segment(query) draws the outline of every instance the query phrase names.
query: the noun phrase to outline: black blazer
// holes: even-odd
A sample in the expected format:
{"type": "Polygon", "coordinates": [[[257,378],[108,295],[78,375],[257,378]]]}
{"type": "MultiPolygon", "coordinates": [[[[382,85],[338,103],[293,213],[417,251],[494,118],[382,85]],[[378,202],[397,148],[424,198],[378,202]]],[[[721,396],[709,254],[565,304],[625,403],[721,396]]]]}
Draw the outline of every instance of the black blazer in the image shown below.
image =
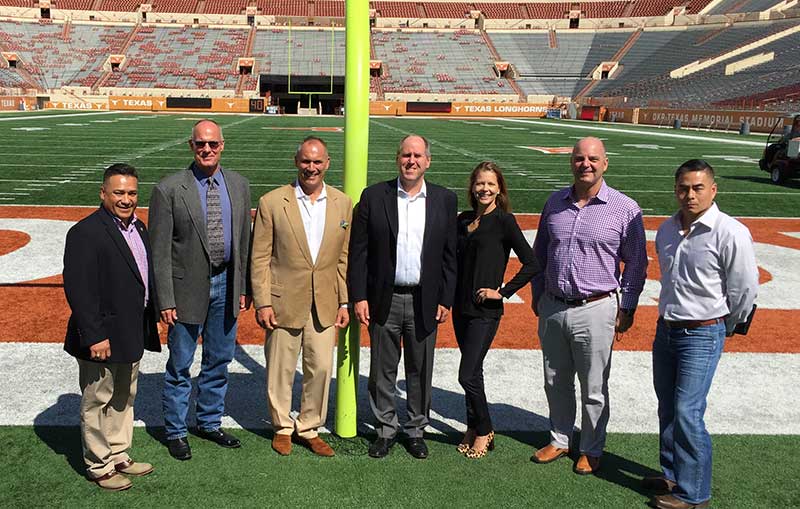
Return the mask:
{"type": "Polygon", "coordinates": [[[136,227],[142,237],[147,252],[149,273],[149,304],[145,310],[144,303],[145,288],[133,255],[109,212],[102,207],[75,225],[67,233],[63,269],[64,290],[72,312],[69,321],[63,349],[79,359],[91,360],[89,347],[106,339],[111,342],[111,355],[108,362],[119,363],[132,363],[140,360],[144,349],[155,351],[161,350],[156,324],[157,316],[153,303],[155,299],[153,267],[148,236],[145,226],[141,221],[136,221],[136,227]]]}
{"type": "MultiPolygon", "coordinates": [[[[386,322],[390,309],[395,276],[398,226],[397,191],[397,178],[376,184],[364,189],[354,215],[349,251],[348,274],[349,295],[352,302],[368,300],[371,319],[382,325],[386,322]]],[[[426,182],[427,189],[426,206],[426,217],[422,251],[420,287],[415,299],[415,316],[421,318],[418,322],[426,333],[435,329],[437,323],[435,318],[438,304],[450,309],[453,303],[456,283],[456,228],[457,198],[455,194],[443,187],[426,182]]]]}

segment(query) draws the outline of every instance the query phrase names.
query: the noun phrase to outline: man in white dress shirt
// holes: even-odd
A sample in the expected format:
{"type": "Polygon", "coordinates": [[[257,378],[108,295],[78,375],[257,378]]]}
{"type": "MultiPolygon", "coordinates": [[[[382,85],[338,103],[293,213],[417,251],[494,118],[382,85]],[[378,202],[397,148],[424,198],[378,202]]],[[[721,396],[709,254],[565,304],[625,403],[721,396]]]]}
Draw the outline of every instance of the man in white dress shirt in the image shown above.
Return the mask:
{"type": "Polygon", "coordinates": [[[367,187],[362,193],[354,219],[350,250],[348,281],[355,314],[360,323],[370,328],[370,369],[368,387],[371,408],[375,416],[377,437],[370,447],[369,456],[376,458],[386,457],[395,441],[399,426],[395,401],[397,373],[402,344],[406,378],[408,420],[404,426],[409,454],[418,459],[428,458],[428,450],[423,437],[429,419],[434,352],[438,324],[447,320],[453,302],[456,280],[456,220],[457,198],[452,191],[427,181],[425,175],[431,161],[430,146],[424,137],[412,134],[401,139],[396,156],[399,177],[367,187]]]}
{"type": "Polygon", "coordinates": [[[346,274],[352,203],[346,195],[325,183],[323,179],[330,163],[325,141],[311,135],[299,145],[294,159],[298,172],[294,183],[274,190],[261,197],[255,220],[251,265],[251,276],[257,323],[266,330],[267,391],[274,432],[272,448],[281,455],[291,454],[293,432],[296,440],[321,456],[334,456],[334,450],[320,438],[317,429],[326,422],[329,388],[333,364],[333,351],[337,337],[336,330],[348,325],[346,274]],[[292,389],[298,357],[302,348],[303,359],[302,395],[299,415],[293,420],[291,416],[292,389]]]}
{"type": "Polygon", "coordinates": [[[659,493],[650,502],[656,508],[676,509],[706,507],[711,496],[712,444],[703,419],[712,379],[727,336],[731,336],[736,325],[747,321],[757,293],[758,273],[750,232],[744,225],[719,210],[714,200],[717,188],[712,167],[702,160],[690,160],[677,169],[675,176],[675,194],[681,210],[661,225],[657,233],[656,246],[661,274],[658,326],[653,346],[653,379],[658,401],[660,432],[660,463],[663,476],[644,478],[643,486],[659,493]]]}

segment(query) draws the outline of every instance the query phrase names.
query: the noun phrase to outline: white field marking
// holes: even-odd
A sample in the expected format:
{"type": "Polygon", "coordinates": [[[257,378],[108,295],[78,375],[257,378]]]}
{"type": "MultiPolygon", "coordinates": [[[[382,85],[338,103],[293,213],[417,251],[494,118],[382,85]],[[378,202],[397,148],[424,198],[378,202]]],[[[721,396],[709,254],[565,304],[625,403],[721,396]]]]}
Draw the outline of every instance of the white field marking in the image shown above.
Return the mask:
{"type": "Polygon", "coordinates": [[[532,134],[545,135],[562,135],[565,133],[550,131],[536,131],[530,130],[531,135],[532,134]]]}
{"type": "MultiPolygon", "coordinates": [[[[584,138],[580,136],[579,136],[570,136],[569,139],[574,139],[579,140],[584,138]]],[[[607,141],[609,139],[607,138],[598,137],[599,140],[603,141],[607,141]]],[[[607,154],[608,156],[608,153],[607,154]]]]}
{"type": "Polygon", "coordinates": [[[500,126],[501,129],[508,130],[524,130],[527,128],[519,127],[514,127],[500,126]]]}
{"type": "MultiPolygon", "coordinates": [[[[709,432],[716,434],[761,434],[800,435],[800,406],[794,404],[794,380],[785,373],[800,372],[800,354],[725,353],[721,358],[708,399],[708,407],[705,418],[709,432]],[[758,383],[742,384],[742,373],[758,373],[758,383]]],[[[56,343],[1,343],[0,348],[0,370],[17,383],[0,385],[0,425],[45,425],[78,426],[80,393],[76,362],[56,343]],[[48,365],[48,370],[31,370],[36,365],[48,365]]],[[[548,407],[543,389],[542,356],[539,350],[490,349],[484,364],[486,394],[497,431],[544,431],[548,429],[548,407]]],[[[652,386],[652,360],[650,352],[617,351],[613,358],[609,386],[611,413],[607,431],[618,433],[658,433],[657,402],[652,386]]],[[[229,369],[229,390],[222,425],[227,428],[268,428],[271,424],[265,402],[263,346],[255,345],[239,346],[229,369]]],[[[457,349],[437,348],[434,366],[430,433],[462,433],[466,429],[463,391],[457,381],[460,354],[457,349]]],[[[146,352],[142,358],[134,412],[137,426],[162,426],[161,389],[167,356],[146,352]]],[[[364,430],[372,420],[367,397],[368,361],[360,362],[357,413],[360,417],[359,428],[364,430]]],[[[335,372],[328,402],[330,409],[324,431],[332,431],[335,413],[336,379],[335,372]]],[[[399,362],[397,394],[404,397],[406,387],[404,363],[399,362]]],[[[194,375],[199,371],[202,353],[198,348],[191,371],[194,375]]],[[[299,408],[300,390],[294,390],[293,408],[299,408]]],[[[361,348],[360,359],[369,359],[369,348],[361,348]]],[[[302,373],[302,365],[299,359],[296,370],[302,373]]],[[[191,414],[189,425],[195,425],[191,414]]]]}
{"type": "Polygon", "coordinates": [[[15,188],[12,190],[17,191],[40,191],[41,189],[32,188],[28,187],[29,188],[15,188]]]}
{"type": "Polygon", "coordinates": [[[92,123],[115,123],[119,120],[117,119],[113,119],[115,120],[95,120],[89,121],[92,123]]]}
{"type": "MultiPolygon", "coordinates": [[[[759,162],[759,158],[747,157],[749,156],[726,155],[702,155],[701,158],[706,159],[722,159],[726,161],[733,162],[737,162],[755,164],[759,162]]],[[[715,167],[720,167],[719,165],[715,165],[715,167]]]]}
{"type": "Polygon", "coordinates": [[[643,150],[674,150],[675,147],[656,145],[658,144],[623,144],[624,147],[628,147],[635,148],[643,150]]]}
{"type": "Polygon", "coordinates": [[[105,111],[100,112],[90,112],[80,113],[64,114],[42,115],[37,115],[17,117],[0,117],[0,122],[4,121],[27,120],[31,120],[48,119],[69,117],[106,115],[117,114],[117,112],[105,111]]]}
{"type": "MultiPolygon", "coordinates": [[[[699,136],[695,136],[671,133],[666,133],[646,131],[641,131],[633,129],[621,129],[584,125],[558,124],[562,128],[608,132],[671,138],[698,141],[702,141],[715,142],[738,145],[753,146],[763,147],[764,141],[757,141],[739,140],[722,138],[699,136]]],[[[495,118],[495,120],[515,123],[519,123],[541,125],[552,125],[547,122],[533,120],[506,118],[495,118]]]]}
{"type": "Polygon", "coordinates": [[[24,131],[28,132],[33,131],[39,131],[50,130],[50,128],[46,127],[19,127],[17,128],[11,128],[11,130],[18,131],[24,131]]]}
{"type": "Polygon", "coordinates": [[[30,241],[24,247],[0,256],[0,284],[11,284],[34,280],[60,274],[62,270],[64,243],[68,229],[75,223],[71,221],[40,219],[0,219],[0,229],[7,230],[22,231],[30,237],[30,241]]]}
{"type": "Polygon", "coordinates": [[[87,126],[90,124],[82,123],[60,123],[62,124],[57,124],[58,126],[77,127],[87,126]]]}
{"type": "Polygon", "coordinates": [[[1,200],[5,201],[14,200],[14,198],[10,197],[1,196],[0,199],[1,200]]]}
{"type": "Polygon", "coordinates": [[[56,185],[57,184],[49,183],[30,183],[29,186],[34,187],[55,187],[56,185]]]}
{"type": "Polygon", "coordinates": [[[0,195],[20,196],[29,196],[30,194],[26,192],[0,192],[0,195]]]}

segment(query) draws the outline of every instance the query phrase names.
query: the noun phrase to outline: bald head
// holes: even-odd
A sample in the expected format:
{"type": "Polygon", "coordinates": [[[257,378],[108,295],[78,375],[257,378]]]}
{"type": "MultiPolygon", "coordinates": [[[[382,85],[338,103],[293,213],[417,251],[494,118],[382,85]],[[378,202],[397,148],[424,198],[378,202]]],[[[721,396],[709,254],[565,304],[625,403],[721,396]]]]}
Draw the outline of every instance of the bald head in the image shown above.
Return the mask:
{"type": "Polygon", "coordinates": [[[603,142],[599,139],[595,137],[587,137],[578,141],[574,146],[571,157],[571,166],[574,178],[574,187],[577,194],[587,196],[594,196],[599,190],[602,185],[602,179],[608,165],[608,160],[603,142]]]}

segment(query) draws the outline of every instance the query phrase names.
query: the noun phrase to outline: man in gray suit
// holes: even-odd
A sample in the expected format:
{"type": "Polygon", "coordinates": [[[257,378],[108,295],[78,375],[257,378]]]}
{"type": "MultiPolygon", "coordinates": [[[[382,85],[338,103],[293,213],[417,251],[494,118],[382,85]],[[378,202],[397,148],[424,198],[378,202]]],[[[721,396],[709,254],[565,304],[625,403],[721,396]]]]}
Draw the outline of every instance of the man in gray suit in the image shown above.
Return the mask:
{"type": "Polygon", "coordinates": [[[249,252],[251,224],[249,183],[244,177],[220,166],[220,156],[224,149],[224,139],[219,125],[210,120],[201,120],[194,125],[189,145],[194,154],[194,162],[187,169],[166,177],[154,188],[150,202],[149,220],[158,304],[162,321],[169,325],[168,345],[170,353],[167,364],[162,398],[167,446],[171,456],[184,461],[191,458],[186,421],[192,387],[190,369],[199,337],[203,336],[203,354],[196,401],[197,435],[224,447],[235,448],[240,446],[239,440],[220,429],[228,378],[227,367],[234,355],[238,313],[250,306],[246,269],[249,252]]]}

